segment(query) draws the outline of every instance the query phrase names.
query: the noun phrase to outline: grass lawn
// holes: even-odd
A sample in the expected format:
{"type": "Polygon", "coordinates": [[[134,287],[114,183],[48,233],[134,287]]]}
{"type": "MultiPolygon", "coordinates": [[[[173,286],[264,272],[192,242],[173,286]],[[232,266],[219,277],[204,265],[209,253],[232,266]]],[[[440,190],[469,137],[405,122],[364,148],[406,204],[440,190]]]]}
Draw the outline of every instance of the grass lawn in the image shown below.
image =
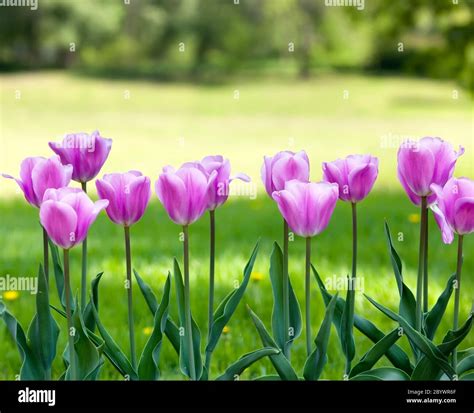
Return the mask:
{"type": "MultiPolygon", "coordinates": [[[[198,158],[210,153],[222,153],[231,159],[234,170],[249,173],[259,187],[256,199],[234,196],[217,213],[217,231],[216,298],[218,303],[242,276],[243,268],[257,239],[261,238],[261,247],[247,292],[214,354],[211,376],[215,376],[244,353],[262,347],[245,308],[247,303],[270,328],[272,297],[268,271],[272,242],[281,238],[281,218],[274,203],[262,193],[258,174],[263,155],[283,149],[306,149],[312,162],[312,179],[320,180],[320,162],[356,152],[370,152],[380,158],[380,177],[373,192],[360,206],[359,274],[364,280],[364,292],[394,310],[398,305],[398,293],[388,257],[382,223],[387,219],[396,238],[395,244],[403,260],[406,282],[414,291],[417,265],[418,235],[417,210],[401,190],[396,178],[396,153],[399,138],[437,135],[466,148],[466,154],[459,160],[455,175],[473,176],[473,142],[470,100],[461,93],[458,100],[451,98],[455,84],[423,80],[345,75],[326,75],[308,82],[284,80],[236,81],[232,84],[212,86],[95,80],[74,77],[63,73],[0,75],[1,127],[0,172],[18,173],[20,160],[29,155],[48,155],[47,141],[59,139],[66,132],[99,129],[103,135],[114,139],[114,146],[104,172],[133,169],[141,169],[155,180],[162,166],[198,158]],[[349,90],[349,100],[342,99],[344,89],[349,90]],[[234,99],[234,90],[239,90],[239,99],[234,99]],[[15,99],[15,91],[21,92],[21,99],[15,99]],[[127,90],[131,99],[123,99],[127,90]]],[[[122,231],[102,213],[89,236],[89,277],[104,271],[100,289],[100,310],[102,321],[123,349],[127,351],[127,315],[122,231]]],[[[37,211],[17,196],[14,182],[0,179],[0,276],[31,276],[36,272],[43,253],[37,211]]],[[[174,256],[182,257],[179,228],[170,221],[155,197],[143,219],[132,230],[133,265],[159,296],[174,256]]],[[[313,260],[323,279],[348,275],[351,262],[350,207],[339,202],[328,229],[313,242],[313,260]]],[[[208,277],[208,216],[191,227],[191,288],[193,313],[205,337],[206,331],[208,277]]],[[[456,246],[443,244],[434,220],[430,215],[430,305],[434,303],[455,268],[456,246]]],[[[20,365],[17,349],[4,326],[0,324],[0,379],[14,379],[20,365]]],[[[472,305],[474,286],[473,237],[466,237],[463,277],[461,320],[465,319],[472,305]]],[[[303,305],[304,241],[297,239],[290,243],[290,275],[299,300],[303,305]]],[[[135,288],[135,314],[138,350],[144,346],[152,318],[139,291],[135,288]]],[[[322,378],[341,380],[345,362],[333,328],[327,363],[322,378]]],[[[376,310],[358,291],[356,311],[387,332],[397,326],[376,310]]],[[[22,292],[17,299],[6,302],[9,309],[26,327],[34,312],[34,297],[22,292]]],[[[170,344],[165,340],[160,367],[164,379],[180,378],[178,360],[170,344]]],[[[313,283],[313,333],[321,323],[324,307],[318,289],[313,283]]],[[[293,347],[292,362],[301,373],[305,357],[304,337],[300,337],[293,347]]],[[[72,252],[71,265],[74,289],[79,289],[80,269],[80,247],[72,252]]],[[[257,363],[244,374],[245,379],[274,372],[267,360],[257,363]]],[[[371,343],[356,331],[357,357],[361,358],[371,343]]],[[[438,332],[443,334],[452,323],[452,302],[438,332]]],[[[100,377],[104,379],[120,379],[107,361],[100,377]]],[[[62,352],[66,343],[64,319],[56,317],[62,328],[58,353],[62,352]]],[[[57,378],[62,371],[62,363],[58,355],[52,374],[57,378]]],[[[474,346],[472,332],[461,347],[474,346]]],[[[176,319],[174,287],[171,308],[176,319]]],[[[55,293],[52,303],[59,303],[55,293]]]]}

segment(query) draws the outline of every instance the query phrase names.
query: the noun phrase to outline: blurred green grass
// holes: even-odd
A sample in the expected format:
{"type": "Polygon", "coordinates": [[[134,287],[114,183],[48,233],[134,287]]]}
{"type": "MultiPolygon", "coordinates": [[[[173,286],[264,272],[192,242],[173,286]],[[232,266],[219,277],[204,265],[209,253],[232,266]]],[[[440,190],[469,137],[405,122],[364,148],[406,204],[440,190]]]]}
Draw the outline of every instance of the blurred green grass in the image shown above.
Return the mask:
{"type": "MultiPolygon", "coordinates": [[[[99,129],[105,136],[114,138],[113,150],[103,172],[140,169],[155,180],[162,166],[199,158],[210,153],[221,153],[230,158],[234,170],[249,173],[260,190],[255,200],[233,197],[217,213],[217,300],[222,299],[242,276],[242,271],[255,243],[261,237],[261,247],[252,281],[213,358],[212,375],[217,375],[241,355],[262,346],[245,309],[247,302],[270,329],[272,297],[268,271],[272,241],[281,239],[281,219],[275,205],[262,192],[259,175],[262,156],[284,149],[306,149],[312,163],[312,180],[321,178],[320,162],[356,152],[370,152],[380,158],[380,175],[373,193],[360,206],[360,241],[359,272],[365,281],[365,292],[385,305],[396,308],[399,297],[387,254],[382,222],[386,217],[394,234],[403,234],[403,241],[395,241],[404,262],[406,282],[414,290],[417,264],[418,224],[409,221],[418,212],[402,192],[396,178],[396,153],[400,138],[429,135],[442,136],[456,146],[461,143],[467,150],[456,166],[456,175],[473,176],[472,102],[460,91],[459,99],[452,99],[455,83],[397,77],[372,77],[326,74],[309,81],[270,79],[237,79],[232,83],[215,86],[184,84],[163,84],[140,81],[110,81],[75,77],[61,72],[0,75],[1,131],[0,171],[17,175],[20,162],[25,156],[50,154],[46,141],[60,139],[65,132],[99,129]],[[342,99],[344,90],[349,90],[349,100],[342,99]],[[21,99],[15,99],[15,92],[21,92],[21,99]],[[128,90],[131,99],[123,99],[128,90]],[[240,99],[233,99],[237,89],[240,99]]],[[[122,231],[102,214],[90,232],[89,253],[90,278],[101,271],[105,272],[100,289],[100,309],[103,322],[123,348],[127,350],[125,277],[122,231]]],[[[14,182],[0,179],[0,275],[29,276],[36,274],[42,254],[37,212],[17,196],[14,182]]],[[[170,222],[161,206],[154,199],[143,219],[132,230],[133,265],[159,296],[174,256],[181,257],[178,227],[170,222]]],[[[343,277],[351,271],[350,207],[339,202],[329,228],[313,242],[313,260],[324,279],[334,275],[343,277]]],[[[208,238],[206,217],[191,227],[191,267],[193,311],[204,336],[207,310],[208,238]]],[[[434,220],[430,216],[430,302],[432,306],[455,267],[456,247],[443,244],[434,220]]],[[[13,379],[20,366],[17,350],[4,326],[0,325],[0,379],[13,379]]],[[[291,243],[290,272],[301,305],[303,300],[304,241],[297,239],[291,243]]],[[[466,317],[471,307],[474,282],[473,278],[472,237],[466,237],[462,309],[462,318],[466,317]]],[[[342,379],[344,363],[334,329],[323,379],[342,379]]],[[[138,348],[142,348],[147,338],[145,331],[153,322],[140,293],[134,288],[138,348]]],[[[387,332],[396,327],[357,292],[357,311],[387,332]]],[[[34,312],[34,297],[22,292],[19,299],[6,303],[26,328],[34,312]]],[[[161,361],[162,378],[180,378],[177,357],[169,344],[165,341],[161,361]]],[[[317,288],[313,283],[313,333],[321,323],[324,307],[317,288]]],[[[304,340],[302,336],[294,345],[292,360],[300,372],[304,363],[304,340]]],[[[244,374],[245,379],[272,372],[270,363],[262,360],[244,374]]],[[[80,248],[72,252],[73,286],[79,288],[80,248]]],[[[357,356],[361,357],[370,346],[369,341],[356,332],[357,356]]],[[[110,364],[106,363],[100,378],[119,379],[110,364]]],[[[439,330],[444,333],[451,325],[452,308],[451,304],[439,330]]],[[[58,355],[53,373],[57,378],[63,369],[58,355]]],[[[62,352],[67,341],[62,333],[58,353],[62,352]]],[[[472,333],[462,347],[474,346],[472,333]]],[[[176,314],[176,301],[172,298],[172,311],[176,314]]],[[[64,332],[66,323],[58,318],[64,332]]]]}

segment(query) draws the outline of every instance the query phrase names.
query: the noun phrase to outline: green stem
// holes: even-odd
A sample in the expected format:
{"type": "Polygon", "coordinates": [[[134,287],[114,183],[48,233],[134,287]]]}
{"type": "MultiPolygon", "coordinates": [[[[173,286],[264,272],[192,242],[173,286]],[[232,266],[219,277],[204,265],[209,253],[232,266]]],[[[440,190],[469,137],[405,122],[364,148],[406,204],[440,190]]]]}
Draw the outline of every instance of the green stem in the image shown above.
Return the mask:
{"type": "Polygon", "coordinates": [[[289,316],[289,285],[288,262],[288,258],[289,244],[288,246],[289,231],[288,224],[284,218],[284,229],[283,234],[284,238],[283,243],[283,284],[282,288],[283,300],[284,325],[285,337],[284,348],[282,349],[284,354],[288,360],[290,359],[289,332],[290,323],[289,316]]]}
{"type": "Polygon", "coordinates": [[[49,252],[48,247],[49,249],[48,242],[48,236],[47,232],[43,227],[43,262],[45,278],[49,289],[49,252]]]}
{"type": "Polygon", "coordinates": [[[66,292],[65,296],[66,302],[66,311],[68,330],[69,355],[70,369],[71,374],[70,375],[71,380],[77,380],[76,366],[76,362],[74,344],[74,339],[75,331],[73,326],[71,306],[71,295],[69,263],[69,250],[64,249],[64,264],[63,262],[64,270],[64,280],[65,284],[64,287],[66,292]]]}
{"type": "Polygon", "coordinates": [[[417,283],[416,302],[416,330],[421,333],[422,329],[422,305],[423,283],[423,276],[424,266],[426,233],[427,209],[427,200],[426,196],[421,198],[421,208],[420,215],[421,213],[420,232],[419,254],[418,271],[417,283]]]}
{"type": "MultiPolygon", "coordinates": [[[[458,246],[457,259],[456,280],[456,284],[454,305],[454,309],[453,330],[458,330],[459,315],[460,299],[461,277],[462,264],[463,258],[462,259],[463,241],[463,235],[458,235],[458,246]]],[[[457,349],[455,348],[452,355],[452,366],[456,371],[457,365],[457,349]]]]}
{"type": "Polygon", "coordinates": [[[130,347],[131,361],[132,367],[136,370],[137,363],[136,361],[135,338],[134,329],[133,306],[132,287],[131,264],[131,257],[130,234],[130,228],[127,226],[124,227],[125,239],[126,260],[127,282],[128,311],[128,319],[129,335],[130,347]]]}
{"type": "MultiPolygon", "coordinates": [[[[210,267],[209,292],[208,315],[208,343],[210,341],[213,323],[214,301],[215,279],[215,210],[209,211],[210,217],[210,267]]],[[[205,364],[208,375],[210,371],[210,364],[212,355],[209,351],[206,355],[206,360],[205,364]]]]}
{"type": "Polygon", "coordinates": [[[424,256],[423,260],[424,264],[423,269],[423,313],[428,313],[428,292],[429,288],[428,275],[428,210],[425,222],[425,237],[424,256]]]}
{"type": "Polygon", "coordinates": [[[356,203],[351,203],[352,209],[352,247],[353,251],[352,256],[352,278],[356,278],[357,262],[357,210],[356,203]]]}
{"type": "Polygon", "coordinates": [[[309,236],[306,240],[306,261],[305,284],[305,292],[306,328],[306,341],[307,353],[308,357],[311,353],[312,347],[311,340],[312,342],[310,314],[310,304],[311,296],[310,291],[311,267],[311,239],[309,236]]]}
{"type": "MultiPolygon", "coordinates": [[[[82,265],[81,288],[81,309],[85,309],[86,305],[87,289],[87,237],[83,240],[82,247],[82,265]]],[[[83,191],[87,194],[87,182],[81,182],[81,186],[83,191]]]]}
{"type": "Polygon", "coordinates": [[[189,361],[190,375],[192,380],[196,380],[196,376],[194,355],[194,351],[192,333],[192,324],[190,300],[190,292],[189,269],[189,238],[188,225],[183,226],[184,242],[184,295],[186,332],[185,330],[189,352],[189,361]]]}

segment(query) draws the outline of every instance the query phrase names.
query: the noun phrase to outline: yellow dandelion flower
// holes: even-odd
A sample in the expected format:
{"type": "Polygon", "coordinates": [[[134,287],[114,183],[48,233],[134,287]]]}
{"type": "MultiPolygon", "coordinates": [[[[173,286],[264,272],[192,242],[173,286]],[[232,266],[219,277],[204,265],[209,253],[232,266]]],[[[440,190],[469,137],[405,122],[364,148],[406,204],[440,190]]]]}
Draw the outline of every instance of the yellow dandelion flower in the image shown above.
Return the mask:
{"type": "Polygon", "coordinates": [[[251,275],[251,279],[255,281],[260,281],[264,279],[264,275],[262,273],[254,271],[251,275]]]}
{"type": "Polygon", "coordinates": [[[144,327],[143,330],[142,329],[144,335],[151,335],[153,331],[153,328],[148,326],[149,327],[144,327]]]}
{"type": "Polygon", "coordinates": [[[420,215],[416,213],[412,213],[408,215],[408,219],[410,223],[416,224],[420,223],[420,215]]]}
{"type": "Polygon", "coordinates": [[[19,298],[19,294],[20,295],[18,291],[6,291],[5,293],[4,291],[3,298],[7,301],[13,301],[19,298]]]}
{"type": "Polygon", "coordinates": [[[226,324],[226,327],[225,325],[222,331],[224,334],[228,334],[230,331],[230,326],[229,328],[226,324]]]}

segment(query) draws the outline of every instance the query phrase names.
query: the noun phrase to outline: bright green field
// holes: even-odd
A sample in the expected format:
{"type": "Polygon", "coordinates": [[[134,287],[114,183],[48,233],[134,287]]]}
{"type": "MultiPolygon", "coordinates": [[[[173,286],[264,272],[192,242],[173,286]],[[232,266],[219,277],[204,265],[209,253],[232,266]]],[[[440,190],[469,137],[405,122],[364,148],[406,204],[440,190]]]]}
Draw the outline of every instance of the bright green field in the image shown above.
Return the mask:
{"type": "MultiPolygon", "coordinates": [[[[320,179],[320,162],[355,152],[371,152],[381,159],[380,178],[372,195],[360,205],[359,275],[364,278],[365,293],[395,310],[398,302],[396,283],[389,263],[382,223],[387,219],[394,234],[403,233],[403,241],[394,241],[404,263],[406,281],[414,292],[417,263],[418,224],[412,220],[417,211],[400,189],[396,179],[396,150],[399,136],[438,135],[467,150],[460,160],[455,174],[473,177],[473,140],[471,120],[471,102],[461,94],[458,100],[452,99],[454,84],[412,79],[325,75],[307,83],[287,80],[242,81],[220,86],[179,85],[82,79],[59,73],[42,74],[1,76],[1,172],[17,173],[21,159],[30,155],[48,155],[47,141],[57,139],[66,132],[99,128],[103,135],[114,138],[114,145],[105,171],[141,169],[155,180],[162,166],[198,158],[209,153],[222,153],[231,159],[235,171],[248,172],[260,187],[258,172],[263,155],[287,148],[306,149],[313,164],[312,179],[320,179]],[[343,89],[349,90],[349,100],[342,100],[343,89]],[[122,97],[126,89],[132,94],[128,101],[122,97]],[[234,100],[234,89],[240,90],[240,99],[234,100]],[[15,90],[21,91],[21,99],[15,99],[15,90]],[[385,137],[394,139],[389,146],[385,137]]],[[[221,300],[241,277],[243,268],[256,241],[261,238],[261,248],[247,292],[214,354],[211,375],[216,376],[241,355],[262,346],[245,308],[248,303],[270,329],[272,297],[268,271],[272,241],[281,239],[281,219],[275,205],[260,191],[257,198],[234,197],[217,212],[217,301],[221,300]]],[[[90,278],[100,271],[105,272],[100,289],[100,309],[102,322],[127,352],[127,317],[122,231],[102,214],[92,228],[89,239],[89,260],[90,278]]],[[[35,274],[42,255],[41,235],[36,210],[14,195],[15,182],[1,179],[0,184],[0,275],[27,276],[35,274]]],[[[173,257],[182,258],[178,227],[169,220],[155,197],[143,219],[132,230],[133,265],[159,296],[173,257]]],[[[349,274],[351,256],[350,207],[339,202],[328,229],[313,241],[313,260],[323,279],[349,274]]],[[[208,237],[207,216],[191,227],[191,288],[193,313],[205,336],[207,311],[208,237]]],[[[456,246],[443,244],[434,220],[430,216],[430,305],[434,302],[455,268],[456,246]]],[[[13,379],[20,365],[17,349],[4,327],[0,325],[0,379],[13,379]]],[[[466,237],[464,262],[461,319],[465,319],[471,307],[474,288],[473,237],[466,237]]],[[[299,300],[303,305],[304,241],[297,239],[290,243],[290,275],[299,300]]],[[[152,318],[139,291],[135,288],[135,313],[138,349],[143,347],[152,318]]],[[[323,378],[342,379],[344,361],[334,328],[323,378]]],[[[34,297],[22,292],[16,300],[7,301],[7,306],[26,328],[34,312],[34,297]]],[[[358,292],[356,311],[388,332],[395,327],[358,292]]],[[[178,358],[167,341],[162,351],[160,368],[164,378],[179,378],[178,358]]],[[[324,306],[315,282],[312,293],[313,333],[321,323],[324,306]]],[[[292,362],[301,373],[305,357],[304,336],[293,345],[292,362]]],[[[245,373],[246,378],[274,372],[269,361],[260,361],[245,373]]],[[[79,289],[80,251],[78,247],[72,254],[73,288],[79,289]]],[[[370,346],[369,341],[356,332],[357,358],[361,357],[370,346]]],[[[435,340],[440,341],[452,321],[452,302],[435,340]]],[[[120,378],[107,361],[100,378],[120,378]]],[[[59,355],[53,373],[56,378],[63,371],[59,355]]],[[[474,336],[472,332],[461,347],[474,346],[474,336]]],[[[59,353],[65,348],[66,336],[61,333],[59,353]]],[[[173,295],[171,307],[176,319],[176,302],[173,295]]],[[[64,332],[65,323],[59,316],[58,320],[64,332]]]]}

